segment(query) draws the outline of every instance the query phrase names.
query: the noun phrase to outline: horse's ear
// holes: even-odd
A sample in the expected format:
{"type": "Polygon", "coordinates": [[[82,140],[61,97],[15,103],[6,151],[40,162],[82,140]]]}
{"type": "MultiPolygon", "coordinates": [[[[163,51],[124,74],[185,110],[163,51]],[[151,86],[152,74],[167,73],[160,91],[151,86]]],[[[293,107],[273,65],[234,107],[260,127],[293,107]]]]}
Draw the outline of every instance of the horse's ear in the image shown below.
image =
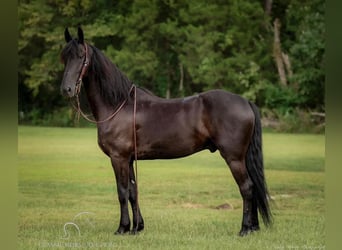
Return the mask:
{"type": "Polygon", "coordinates": [[[65,41],[68,43],[68,42],[72,40],[72,38],[68,30],[68,28],[66,28],[64,32],[65,41]]]}
{"type": "Polygon", "coordinates": [[[84,36],[83,31],[79,25],[78,30],[78,42],[81,44],[85,43],[84,42],[84,36]]]}

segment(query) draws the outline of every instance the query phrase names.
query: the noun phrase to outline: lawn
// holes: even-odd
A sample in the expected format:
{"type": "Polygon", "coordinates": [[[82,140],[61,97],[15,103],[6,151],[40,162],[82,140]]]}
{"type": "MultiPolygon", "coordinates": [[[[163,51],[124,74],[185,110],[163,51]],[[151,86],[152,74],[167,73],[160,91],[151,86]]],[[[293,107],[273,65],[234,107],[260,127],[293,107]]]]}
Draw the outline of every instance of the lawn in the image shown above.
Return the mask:
{"type": "Polygon", "coordinates": [[[238,189],[227,166],[218,153],[211,154],[208,150],[185,158],[172,160],[138,161],[138,175],[140,204],[145,223],[145,230],[137,236],[126,235],[117,237],[113,234],[119,224],[119,207],[114,176],[109,160],[100,150],[97,145],[96,128],[48,128],[19,126],[18,131],[18,218],[18,249],[187,249],[323,249],[325,245],[324,159],[325,149],[325,135],[264,133],[263,138],[266,177],[273,200],[271,206],[275,224],[270,228],[261,227],[261,231],[242,238],[237,235],[241,225],[242,203],[238,189]],[[217,209],[218,206],[227,203],[232,209],[217,209]]]}

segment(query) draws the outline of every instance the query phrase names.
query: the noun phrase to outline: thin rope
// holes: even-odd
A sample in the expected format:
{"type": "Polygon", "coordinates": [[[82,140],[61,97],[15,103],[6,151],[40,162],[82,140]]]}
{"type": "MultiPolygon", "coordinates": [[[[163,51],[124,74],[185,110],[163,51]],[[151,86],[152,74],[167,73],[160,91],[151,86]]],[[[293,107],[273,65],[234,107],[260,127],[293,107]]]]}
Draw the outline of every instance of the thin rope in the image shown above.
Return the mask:
{"type": "Polygon", "coordinates": [[[139,211],[138,192],[138,163],[137,165],[138,157],[137,138],[136,119],[137,100],[136,95],[136,86],[134,89],[134,99],[133,118],[133,126],[134,144],[134,149],[135,169],[135,173],[136,197],[136,222],[137,222],[135,230],[138,231],[139,221],[139,211]]]}
{"type": "MultiPolygon", "coordinates": [[[[92,123],[99,124],[100,124],[108,121],[118,114],[127,102],[128,101],[128,97],[124,100],[118,108],[109,116],[106,119],[98,121],[96,120],[91,119],[82,111],[79,98],[79,96],[77,93],[76,97],[76,101],[77,105],[75,108],[75,106],[72,102],[72,105],[76,111],[76,116],[79,121],[80,114],[84,119],[92,123]]],[[[134,83],[129,91],[129,93],[131,92],[134,87],[135,89],[135,87],[134,83]]],[[[135,96],[134,98],[136,98],[135,96]]]]}

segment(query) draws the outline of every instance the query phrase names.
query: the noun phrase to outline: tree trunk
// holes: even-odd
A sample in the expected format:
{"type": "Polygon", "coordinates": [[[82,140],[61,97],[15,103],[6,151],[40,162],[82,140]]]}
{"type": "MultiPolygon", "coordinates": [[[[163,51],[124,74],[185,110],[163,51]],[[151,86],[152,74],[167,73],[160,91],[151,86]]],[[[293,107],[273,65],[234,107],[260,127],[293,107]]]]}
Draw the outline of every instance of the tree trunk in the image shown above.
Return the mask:
{"type": "Polygon", "coordinates": [[[181,63],[179,63],[180,73],[179,91],[180,94],[183,98],[184,94],[184,73],[183,64],[181,63]]]}
{"type": "Polygon", "coordinates": [[[170,88],[170,84],[169,79],[167,83],[166,95],[166,99],[170,99],[171,93],[170,88]]]}
{"type": "Polygon", "coordinates": [[[287,81],[284,63],[283,58],[283,53],[281,48],[280,35],[280,22],[278,18],[276,18],[274,22],[274,39],[273,50],[273,54],[277,67],[281,85],[286,86],[287,86],[287,81]]]}
{"type": "Polygon", "coordinates": [[[264,5],[264,10],[267,15],[270,16],[272,11],[272,2],[274,1],[270,0],[265,0],[264,5]]]}
{"type": "Polygon", "coordinates": [[[282,52],[282,59],[285,65],[286,69],[286,70],[288,77],[292,77],[293,75],[292,68],[289,57],[286,53],[282,52]]]}

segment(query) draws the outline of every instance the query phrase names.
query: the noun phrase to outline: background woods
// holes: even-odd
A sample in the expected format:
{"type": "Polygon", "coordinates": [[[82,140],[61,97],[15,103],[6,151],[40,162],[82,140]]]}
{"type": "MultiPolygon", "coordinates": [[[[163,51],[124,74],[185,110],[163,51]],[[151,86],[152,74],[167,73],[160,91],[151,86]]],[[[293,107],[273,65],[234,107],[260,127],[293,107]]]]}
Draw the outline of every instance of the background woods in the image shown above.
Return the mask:
{"type": "Polygon", "coordinates": [[[261,108],[264,117],[271,121],[284,121],[283,130],[299,130],[306,124],[321,124],[324,113],[324,85],[325,23],[324,18],[325,0],[274,0],[250,1],[246,0],[210,1],[192,0],[188,1],[156,0],[107,1],[74,0],[70,1],[53,0],[19,1],[19,39],[18,43],[19,63],[18,69],[19,81],[19,123],[67,126],[75,125],[72,111],[66,100],[58,93],[63,70],[58,56],[65,43],[63,35],[64,27],[70,27],[71,33],[80,23],[85,31],[86,40],[102,50],[136,84],[147,88],[160,96],[169,98],[189,95],[209,89],[220,88],[240,94],[253,101],[261,108]]]}

